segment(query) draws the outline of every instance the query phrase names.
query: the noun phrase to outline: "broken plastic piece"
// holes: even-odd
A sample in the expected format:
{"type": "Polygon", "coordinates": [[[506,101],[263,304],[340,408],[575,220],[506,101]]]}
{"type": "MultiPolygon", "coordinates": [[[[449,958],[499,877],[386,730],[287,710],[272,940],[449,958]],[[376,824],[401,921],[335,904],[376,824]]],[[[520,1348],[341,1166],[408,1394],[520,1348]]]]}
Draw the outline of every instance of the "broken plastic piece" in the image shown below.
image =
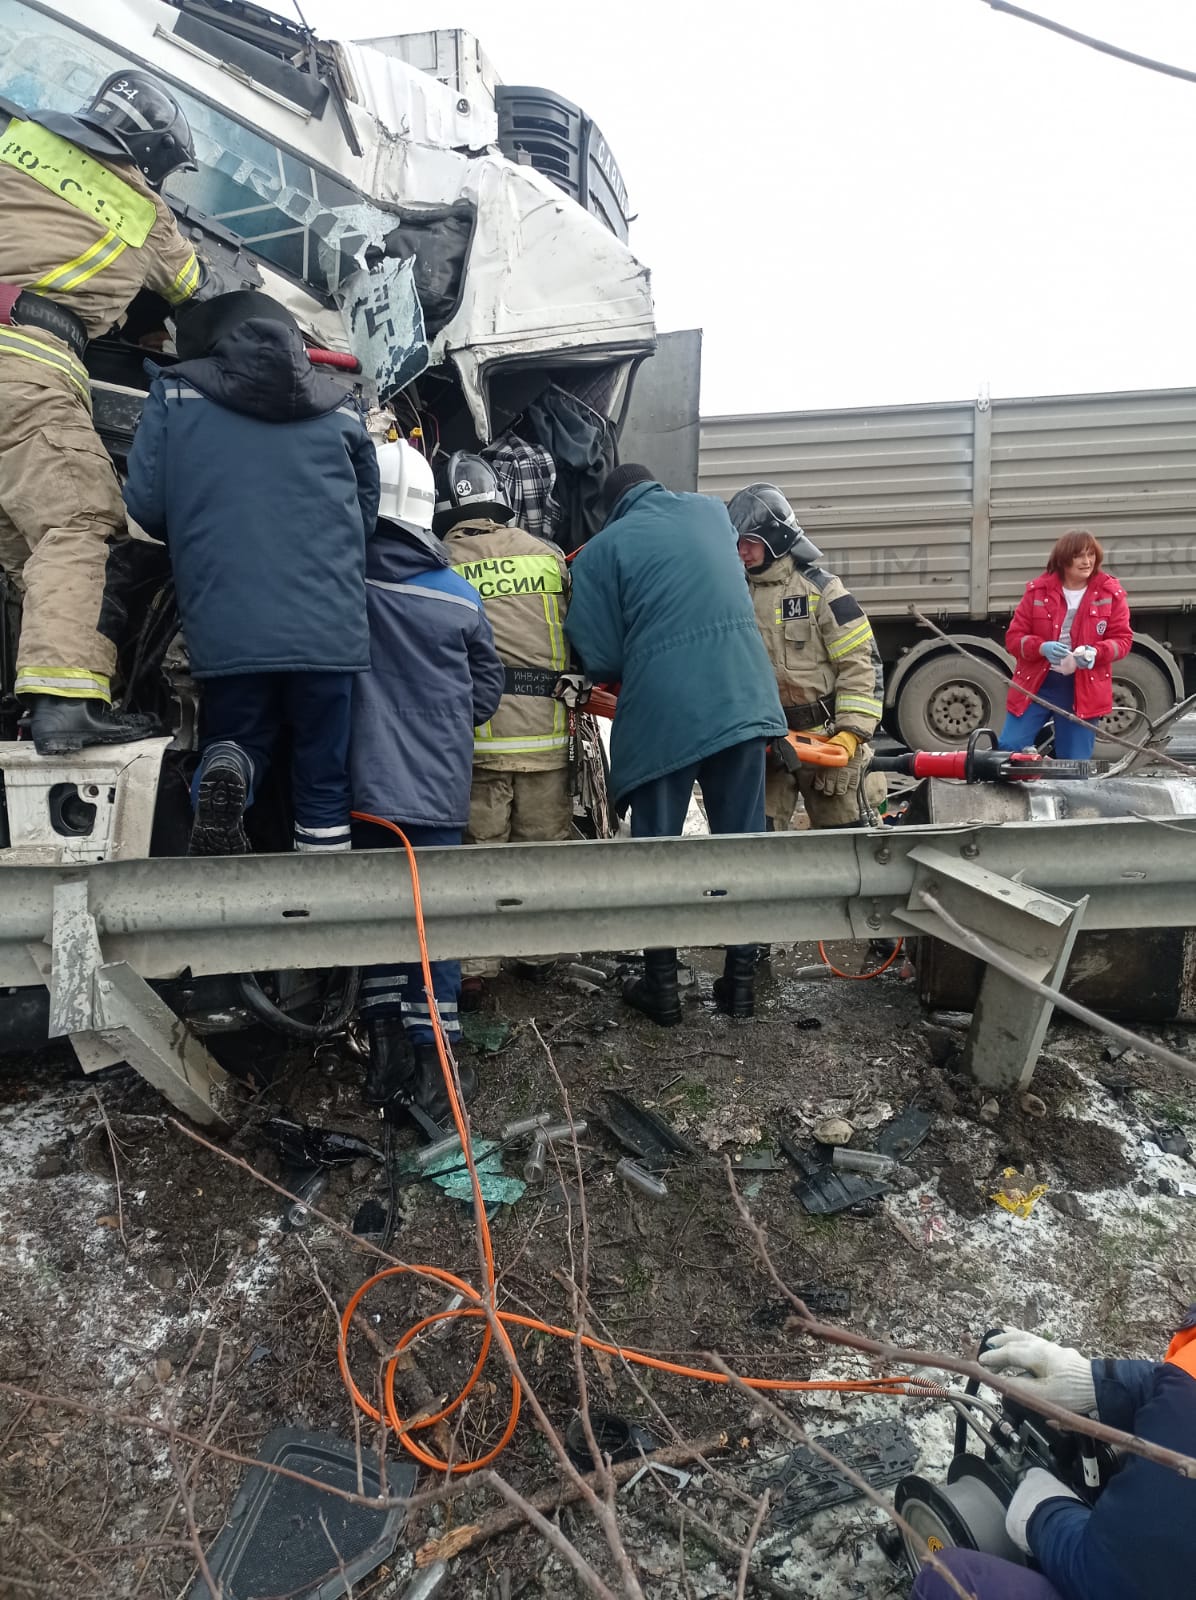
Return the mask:
{"type": "Polygon", "coordinates": [[[693,1156],[694,1149],[666,1120],[617,1091],[606,1091],[603,1096],[605,1111],[594,1116],[625,1149],[630,1150],[645,1166],[655,1169],[668,1165],[679,1156],[693,1156]]]}
{"type": "Polygon", "coordinates": [[[875,1143],[877,1152],[901,1162],[926,1139],[934,1120],[930,1113],[911,1105],[883,1127],[878,1134],[875,1143]]]}
{"type": "MultiPolygon", "coordinates": [[[[633,1459],[660,1450],[660,1441],[648,1430],[617,1414],[600,1411],[590,1411],[591,1430],[599,1450],[614,1463],[633,1459]]],[[[597,1466],[590,1450],[580,1415],[574,1415],[566,1429],[565,1440],[566,1450],[579,1471],[590,1472],[597,1466]]]]}
{"type": "Polygon", "coordinates": [[[1037,1202],[1047,1191],[1047,1184],[1038,1184],[1027,1188],[1025,1177],[1014,1168],[1010,1167],[1003,1170],[1001,1188],[989,1196],[998,1206],[1014,1215],[1024,1219],[1029,1217],[1037,1202]]]}
{"type": "MultiPolygon", "coordinates": [[[[257,1466],[250,1469],[235,1499],[228,1522],[207,1553],[207,1564],[223,1600],[251,1600],[252,1596],[288,1594],[334,1600],[349,1593],[392,1554],[405,1519],[403,1507],[374,1510],[257,1466]]],[[[415,1490],[415,1465],[388,1463],[385,1484],[380,1480],[375,1457],[332,1435],[282,1427],[269,1435],[261,1446],[258,1459],[355,1494],[407,1497],[415,1490]]],[[[189,1600],[214,1600],[202,1576],[189,1590],[189,1600]]]]}
{"type": "MultiPolygon", "coordinates": [[[[798,1447],[781,1460],[780,1465],[766,1481],[773,1494],[772,1521],[785,1525],[797,1524],[825,1508],[853,1500],[861,1494],[860,1490],[807,1446],[798,1447]]],[[[900,1423],[886,1421],[862,1425],[818,1439],[820,1444],[875,1489],[891,1486],[916,1467],[919,1451],[909,1431],[900,1423]]]]}
{"type": "Polygon", "coordinates": [[[461,1017],[462,1035],[465,1041],[479,1051],[490,1053],[499,1053],[511,1037],[511,1024],[504,1019],[489,1019],[476,1012],[470,1012],[461,1017]]]}
{"type": "Polygon", "coordinates": [[[783,1136],[779,1142],[785,1153],[803,1175],[802,1179],[794,1184],[793,1191],[805,1209],[812,1214],[831,1215],[890,1192],[888,1185],[880,1180],[860,1174],[838,1172],[783,1136]]]}
{"type": "Polygon", "coordinates": [[[1165,1153],[1188,1159],[1191,1155],[1191,1146],[1182,1129],[1174,1126],[1160,1126],[1152,1129],[1150,1137],[1160,1150],[1165,1153]]]}
{"type": "Polygon", "coordinates": [[[377,1200],[369,1199],[361,1204],[352,1222],[352,1233],[361,1236],[381,1235],[386,1226],[387,1216],[385,1207],[377,1200]]]}
{"type": "Polygon", "coordinates": [[[655,1198],[665,1198],[668,1194],[667,1184],[631,1158],[625,1156],[616,1165],[616,1175],[648,1196],[655,1198]]]}
{"type": "Polygon", "coordinates": [[[314,1127],[289,1118],[273,1117],[261,1125],[260,1134],[277,1152],[283,1160],[302,1166],[349,1164],[360,1156],[381,1161],[382,1152],[368,1142],[353,1135],[337,1130],[314,1127]]]}

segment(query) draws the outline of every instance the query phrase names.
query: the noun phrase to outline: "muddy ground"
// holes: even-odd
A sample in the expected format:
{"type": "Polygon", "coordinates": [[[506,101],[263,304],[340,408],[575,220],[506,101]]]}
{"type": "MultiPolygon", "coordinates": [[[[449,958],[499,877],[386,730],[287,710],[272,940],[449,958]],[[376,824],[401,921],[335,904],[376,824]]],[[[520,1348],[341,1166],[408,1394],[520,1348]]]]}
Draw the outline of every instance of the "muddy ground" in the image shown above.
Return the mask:
{"type": "MultiPolygon", "coordinates": [[[[531,1019],[536,1019],[578,1117],[612,1086],[658,1109],[697,1150],[667,1171],[668,1198],[648,1199],[613,1177],[620,1150],[594,1122],[581,1142],[589,1223],[593,1324],[616,1342],[700,1365],[712,1349],[743,1374],[793,1378],[867,1375],[863,1359],[797,1335],[734,1210],[722,1159],[772,1149],[782,1133],[806,1147],[818,1116],[847,1115],[866,1147],[887,1117],[914,1103],[933,1113],[932,1133],[909,1161],[915,1184],[835,1218],[807,1215],[792,1193],[796,1171],[740,1171],[737,1180],[783,1278],[848,1328],[964,1355],[992,1323],[1004,1320],[1110,1354],[1157,1355],[1196,1287],[1191,1199],[1159,1191],[1159,1179],[1196,1180],[1189,1163],[1149,1142],[1152,1128],[1178,1124],[1196,1141],[1193,1086],[1135,1056],[1110,1064],[1099,1037],[1067,1024],[1052,1027],[1026,1110],[1014,1094],[992,1106],[953,1070],[955,1034],[927,1026],[902,961],[871,983],[796,980],[809,949],[778,951],[754,1022],[730,1023],[708,1001],[716,954],[692,953],[699,975],[681,1027],[662,1031],[624,1011],[615,994],[504,978],[493,988],[484,1017],[513,1025],[504,1049],[475,1057],[483,1080],[472,1123],[485,1136],[516,1116],[564,1109],[531,1019]],[[1009,1165],[1048,1190],[1025,1219],[1006,1213],[989,1198],[1009,1165]]],[[[153,1092],[123,1068],[87,1081],[54,1049],[33,1060],[0,1060],[0,1378],[29,1392],[81,1402],[83,1411],[0,1393],[0,1596],[182,1597],[196,1572],[188,1519],[206,1548],[220,1529],[245,1469],[138,1424],[147,1417],[248,1457],[279,1424],[353,1435],[353,1413],[337,1369],[335,1310],[379,1262],[319,1220],[283,1231],[284,1200],[173,1125],[153,1092]]],[[[637,1386],[617,1361],[588,1361],[593,1406],[631,1416],[665,1442],[726,1432],[733,1449],[679,1492],[681,1504],[739,1543],[752,1520],[751,1503],[790,1449],[772,1422],[739,1393],[640,1368],[637,1386]]],[[[778,1593],[837,1600],[904,1595],[909,1583],[875,1544],[882,1514],[859,1501],[794,1522],[785,1499],[766,1521],[755,1559],[778,1593]]],[[[573,1320],[563,1276],[583,1245],[577,1207],[533,1190],[494,1216],[493,1239],[505,1306],[552,1323],[573,1320]]],[[[296,1051],[257,1092],[238,1089],[232,1151],[275,1179],[281,1168],[254,1130],[274,1110],[378,1139],[358,1100],[360,1068],[349,1053],[296,1051]]],[[[621,1527],[648,1595],[731,1595],[738,1559],[661,1527],[678,1509],[651,1479],[622,1493],[621,1527]]],[[[582,1592],[560,1557],[523,1531],[456,1557],[442,1597],[563,1596],[582,1592]]],[[[862,1421],[902,1423],[923,1474],[941,1474],[950,1456],[950,1422],[935,1402],[813,1394],[780,1402],[828,1443],[862,1421]]],[[[471,1210],[424,1181],[402,1187],[394,1254],[478,1280],[471,1210]]],[[[393,1559],[352,1591],[376,1599],[404,1592],[414,1547],[500,1504],[487,1488],[412,1516],[393,1559]]],[[[571,1345],[517,1329],[518,1356],[546,1412],[564,1429],[578,1401],[571,1345]]],[[[477,1338],[457,1327],[418,1346],[416,1375],[399,1376],[400,1404],[413,1409],[461,1385],[477,1338]]],[[[498,1467],[529,1496],[559,1480],[548,1446],[526,1414],[498,1467]]],[[[348,1227],[365,1200],[388,1200],[380,1166],[365,1159],[335,1171],[320,1206],[348,1227]]],[[[366,1304],[387,1343],[444,1295],[408,1277],[366,1304]]],[[[506,1417],[504,1371],[490,1365],[457,1440],[477,1452],[506,1417]]],[[[617,1586],[611,1559],[587,1517],[564,1508],[559,1524],[617,1586]]],[[[358,1337],[354,1370],[371,1385],[377,1360],[358,1337]]],[[[1151,1031],[1191,1055],[1194,1041],[1174,1028],[1151,1031]]],[[[505,1171],[520,1174],[523,1149],[507,1154],[505,1171]]]]}

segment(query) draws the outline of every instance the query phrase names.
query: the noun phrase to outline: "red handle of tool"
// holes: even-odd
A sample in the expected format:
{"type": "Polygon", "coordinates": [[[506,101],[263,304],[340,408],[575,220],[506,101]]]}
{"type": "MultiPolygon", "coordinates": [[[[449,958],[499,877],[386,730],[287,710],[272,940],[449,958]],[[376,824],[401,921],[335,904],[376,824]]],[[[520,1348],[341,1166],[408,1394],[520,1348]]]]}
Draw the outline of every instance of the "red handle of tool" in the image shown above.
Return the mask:
{"type": "Polygon", "coordinates": [[[617,704],[617,697],[615,692],[603,686],[594,686],[591,690],[588,698],[582,708],[588,714],[610,719],[614,717],[617,704]]]}
{"type": "Polygon", "coordinates": [[[966,775],[967,751],[947,752],[926,752],[920,751],[913,754],[912,767],[912,775],[918,778],[934,777],[963,779],[966,775]]]}
{"type": "Polygon", "coordinates": [[[361,364],[357,357],[350,353],[334,351],[318,347],[309,347],[307,352],[309,360],[313,365],[325,366],[360,374],[361,364]]]}

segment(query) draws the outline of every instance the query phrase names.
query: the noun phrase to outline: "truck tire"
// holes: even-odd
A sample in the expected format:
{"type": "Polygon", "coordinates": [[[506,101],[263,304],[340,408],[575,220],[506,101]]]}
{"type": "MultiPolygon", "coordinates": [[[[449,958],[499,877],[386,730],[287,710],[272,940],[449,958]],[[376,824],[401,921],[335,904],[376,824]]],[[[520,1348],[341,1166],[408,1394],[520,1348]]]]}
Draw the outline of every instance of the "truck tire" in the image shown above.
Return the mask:
{"type": "MultiPolygon", "coordinates": [[[[1138,743],[1145,737],[1147,724],[1165,713],[1175,702],[1172,686],[1164,672],[1142,652],[1133,651],[1113,668],[1114,710],[1098,723],[1097,727],[1138,743]]],[[[1099,733],[1095,753],[1100,759],[1116,759],[1125,754],[1123,747],[1100,738],[1099,733]]]]}
{"type": "Polygon", "coordinates": [[[934,656],[918,665],[901,684],[896,707],[897,730],[910,749],[951,750],[964,748],[970,733],[980,727],[994,727],[1000,731],[1009,676],[994,663],[950,652],[934,656]]]}

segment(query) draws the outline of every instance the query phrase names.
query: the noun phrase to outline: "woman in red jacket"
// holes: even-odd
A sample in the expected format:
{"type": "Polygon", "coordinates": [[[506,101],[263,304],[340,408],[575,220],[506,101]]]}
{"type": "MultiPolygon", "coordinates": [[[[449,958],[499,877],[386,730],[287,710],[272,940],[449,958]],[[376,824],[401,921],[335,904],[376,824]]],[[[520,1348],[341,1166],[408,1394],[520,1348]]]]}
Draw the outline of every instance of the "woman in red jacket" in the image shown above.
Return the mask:
{"type": "Polygon", "coordinates": [[[1018,661],[1007,699],[1007,715],[998,746],[1004,750],[1031,748],[1048,719],[1054,722],[1054,754],[1061,759],[1091,760],[1096,736],[1094,722],[1112,711],[1112,665],[1130,652],[1133,636],[1127,599],[1118,581],[1101,571],[1104,550],[1089,531],[1075,529],[1062,535],[1052,550],[1045,573],[1028,584],[1006,634],[1006,647],[1018,661]],[[1050,708],[1030,701],[1027,691],[1085,720],[1084,724],[1053,716],[1050,708]]]}

